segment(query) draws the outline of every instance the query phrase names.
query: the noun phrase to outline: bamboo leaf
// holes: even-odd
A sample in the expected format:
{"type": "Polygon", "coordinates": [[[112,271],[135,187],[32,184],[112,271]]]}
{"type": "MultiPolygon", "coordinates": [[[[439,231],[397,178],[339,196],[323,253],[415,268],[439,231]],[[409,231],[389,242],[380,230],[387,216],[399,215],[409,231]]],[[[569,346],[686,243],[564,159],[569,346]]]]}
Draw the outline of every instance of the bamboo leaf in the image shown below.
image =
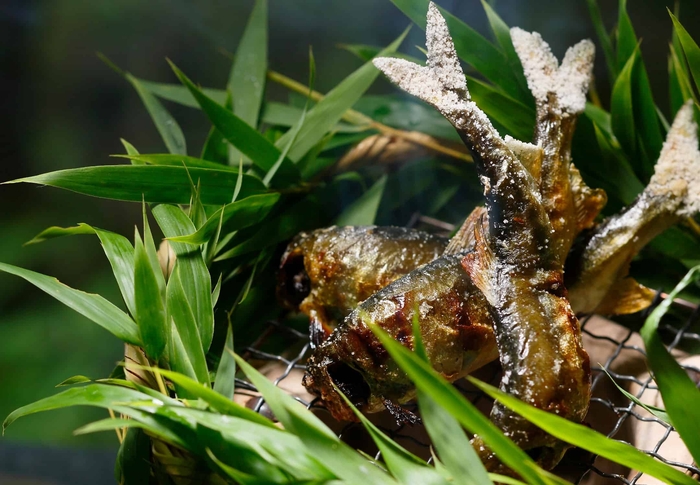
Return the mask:
{"type": "Polygon", "coordinates": [[[664,409],[654,406],[646,404],[638,398],[621,387],[610,374],[607,370],[603,368],[603,371],[613,383],[622,394],[628,399],[644,409],[648,412],[662,421],[667,424],[671,424],[670,418],[664,409]]]}
{"type": "Polygon", "coordinates": [[[200,158],[181,155],[165,154],[139,154],[129,155],[111,155],[116,158],[126,158],[144,164],[162,166],[171,166],[193,168],[199,168],[215,170],[224,170],[236,173],[238,168],[231,167],[215,162],[200,158]]]}
{"type": "Polygon", "coordinates": [[[165,306],[157,278],[143,242],[137,231],[135,238],[134,263],[135,316],[142,339],[144,349],[150,358],[157,361],[164,355],[169,339],[170,331],[165,306]]]}
{"type": "MultiPolygon", "coordinates": [[[[166,166],[140,166],[118,165],[116,166],[100,166],[61,170],[5,182],[5,184],[21,182],[53,186],[96,197],[135,202],[189,204],[191,196],[190,176],[201,184],[201,199],[203,204],[220,205],[230,202],[237,178],[237,173],[227,170],[214,170],[166,166]]],[[[265,188],[259,178],[249,175],[243,175],[242,197],[264,192],[265,188]]]]}
{"type": "Polygon", "coordinates": [[[320,462],[330,469],[339,478],[349,483],[360,485],[372,484],[396,483],[393,479],[376,467],[372,465],[353,449],[343,442],[318,418],[307,410],[290,396],[281,390],[241,358],[236,356],[237,363],[241,369],[262,394],[275,415],[285,427],[299,437],[311,454],[320,462]]]}
{"type": "Polygon", "coordinates": [[[230,232],[257,224],[267,216],[280,197],[280,193],[271,193],[267,194],[255,195],[226,205],[211,215],[203,226],[195,232],[188,235],[170,238],[168,239],[175,242],[198,245],[206,243],[216,232],[220,223],[223,231],[230,232]]]}
{"type": "Polygon", "coordinates": [[[670,466],[658,461],[628,444],[608,438],[586,426],[569,421],[554,414],[536,408],[481,381],[468,377],[470,382],[489,395],[553,436],[562,440],[623,465],[650,475],[665,483],[684,484],[691,485],[696,482],[690,477],[670,466]]]}
{"type": "Polygon", "coordinates": [[[186,144],[183,132],[175,120],[155,96],[141,84],[140,80],[134,77],[130,74],[126,72],[125,77],[132,85],[136,90],[155,124],[168,150],[172,153],[177,154],[186,155],[186,144]]]}
{"type": "Polygon", "coordinates": [[[88,293],[71,288],[61,283],[55,278],[11,265],[0,263],[0,271],[19,276],[56,299],[65,305],[81,314],[104,328],[123,341],[137,345],[142,345],[138,327],[130,317],[114,305],[99,295],[88,293]]]}
{"type": "Polygon", "coordinates": [[[638,45],[638,41],[630,19],[626,9],[627,0],[619,0],[618,9],[617,40],[617,69],[621,72],[628,61],[634,54],[638,45]]]}
{"type": "Polygon", "coordinates": [[[233,400],[235,388],[236,363],[233,357],[234,346],[232,326],[229,321],[227,328],[227,333],[224,342],[224,346],[215,377],[213,389],[228,400],[233,400]]]}
{"type": "MultiPolygon", "coordinates": [[[[200,249],[192,246],[171,241],[171,246],[177,255],[177,264],[179,268],[179,277],[187,299],[194,314],[196,323],[198,327],[202,347],[205,353],[211,344],[214,327],[214,321],[211,291],[211,277],[200,249]]],[[[195,227],[188,217],[179,207],[170,205],[157,205],[152,212],[165,236],[169,238],[195,233],[195,227]]]]}
{"type": "Polygon", "coordinates": [[[669,15],[670,15],[674,25],[674,30],[683,49],[683,51],[687,60],[688,66],[694,80],[696,88],[700,91],[700,48],[695,41],[689,34],[673,13],[669,9],[669,15]]]}
{"type": "Polygon", "coordinates": [[[384,175],[369,189],[359,198],[344,210],[336,220],[336,224],[340,226],[363,225],[370,225],[374,223],[388,177],[384,175]]]}
{"type": "Polygon", "coordinates": [[[219,130],[212,126],[202,149],[201,157],[202,159],[214,162],[221,167],[228,166],[228,148],[230,147],[219,130]]]}
{"type": "Polygon", "coordinates": [[[471,96],[481,109],[488,114],[495,126],[504,134],[508,134],[520,140],[531,140],[535,118],[535,111],[531,107],[500,92],[491,86],[477,79],[467,76],[471,96]]]}
{"type": "MultiPolygon", "coordinates": [[[[468,485],[491,484],[492,482],[485,468],[462,429],[458,421],[444,409],[429,395],[418,389],[417,393],[421,416],[431,441],[453,482],[459,485],[468,485]]],[[[424,362],[429,364],[429,358],[421,335],[419,311],[415,308],[412,324],[413,344],[414,352],[424,362]]]]}
{"type": "Polygon", "coordinates": [[[406,450],[384,433],[365,417],[340,390],[336,386],[336,390],[346,403],[352,410],[363,425],[380,451],[390,473],[401,483],[447,484],[448,482],[422,460],[406,450]]]}
{"type": "Polygon", "coordinates": [[[123,414],[155,431],[159,438],[185,449],[194,449],[194,443],[192,434],[183,429],[180,422],[165,422],[161,417],[152,414],[163,405],[163,401],[142,392],[123,387],[103,384],[91,384],[86,386],[71,388],[52,396],[40,400],[22,407],[12,412],[3,423],[3,431],[16,420],[22,417],[40,412],[76,406],[91,406],[114,410],[119,413],[123,414]],[[140,409],[135,408],[132,403],[140,403],[140,409]]]}
{"type": "MultiPolygon", "coordinates": [[[[212,123],[231,144],[250,159],[261,171],[266,172],[274,166],[280,155],[280,150],[244,121],[228,110],[208,97],[187,78],[172,62],[171,67],[182,83],[188,88],[212,123]]],[[[292,162],[288,160],[280,166],[277,182],[283,185],[293,183],[299,179],[298,171],[292,162]]]]}
{"type": "Polygon", "coordinates": [[[615,55],[613,52],[612,42],[607,30],[603,23],[601,14],[596,0],[587,0],[589,12],[592,22],[602,48],[608,72],[611,85],[614,84],[618,74],[615,55]]]}
{"type": "Polygon", "coordinates": [[[647,318],[640,332],[644,340],[649,364],[657,385],[661,393],[666,410],[679,434],[696,462],[700,461],[700,422],[689,410],[700,409],[700,390],[665,347],[662,342],[657,332],[661,318],[666,314],[676,296],[696,279],[696,274],[700,269],[700,265],[689,271],[681,281],[674,289],[647,318]]]}
{"type": "Polygon", "coordinates": [[[233,97],[233,112],[251,127],[256,128],[266,80],[268,39],[267,30],[267,0],[256,0],[255,4],[235,54],[234,61],[227,86],[233,97]]]}
{"type": "Polygon", "coordinates": [[[659,156],[664,140],[659,121],[659,116],[655,105],[647,72],[641,56],[634,67],[632,75],[635,122],[635,126],[641,148],[640,152],[644,155],[641,159],[641,165],[647,180],[653,175],[655,163],[659,156]]]}
{"type": "Polygon", "coordinates": [[[149,436],[145,434],[143,430],[129,426],[134,420],[129,420],[123,425],[128,426],[124,439],[120,445],[115,464],[115,479],[118,484],[127,484],[146,483],[150,480],[151,466],[151,441],[149,436]]]}
{"type": "MultiPolygon", "coordinates": [[[[617,139],[628,155],[634,158],[637,154],[636,143],[635,118],[633,105],[632,82],[632,76],[635,65],[638,59],[638,51],[634,51],[622,68],[620,73],[613,87],[611,98],[611,122],[613,131],[617,139]]],[[[636,169],[635,171],[639,176],[640,174],[636,169]]]]}
{"type": "Polygon", "coordinates": [[[530,483],[542,484],[549,483],[548,479],[527,454],[505,436],[470,402],[441,376],[426,362],[417,355],[397,342],[382,329],[371,323],[369,326],[393,359],[413,381],[419,391],[429,395],[434,399],[464,427],[469,431],[478,434],[497,455],[500,460],[530,483]]]}
{"type": "MultiPolygon", "coordinates": [[[[200,107],[197,101],[188,88],[179,84],[154,82],[138,79],[142,87],[158,97],[189,107],[199,109],[200,107]]],[[[227,92],[223,89],[201,88],[203,93],[217,103],[221,105],[225,104],[227,96],[227,92]]]]}
{"type": "MultiPolygon", "coordinates": [[[[509,65],[506,55],[499,49],[469,26],[440,7],[441,12],[445,19],[454,42],[456,51],[459,57],[508,95],[521,102],[527,102],[532,99],[528,89],[519,83],[509,65]]],[[[417,25],[424,30],[426,25],[426,14],[430,0],[391,0],[395,5],[417,25]]]]}
{"type": "Polygon", "coordinates": [[[481,2],[487,16],[491,29],[501,50],[505,55],[514,76],[520,86],[521,90],[528,91],[527,84],[523,71],[522,65],[513,45],[508,25],[506,24],[486,0],[481,2]]]}
{"type": "MultiPolygon", "coordinates": [[[[299,131],[294,142],[289,151],[289,158],[295,162],[299,160],[331,130],[340,120],[347,110],[351,108],[377,78],[379,71],[370,61],[361,67],[346,78],[332,90],[307,113],[304,124],[299,131]]],[[[378,54],[384,56],[392,54],[400,45],[408,33],[408,29],[385,49],[378,54]]],[[[289,131],[274,143],[277,148],[284,148],[294,136],[293,129],[289,131]]]]}
{"type": "Polygon", "coordinates": [[[319,227],[324,220],[321,206],[315,194],[310,195],[292,205],[286,210],[264,222],[256,233],[218,256],[214,261],[219,261],[231,258],[254,251],[258,251],[292,237],[300,231],[313,228],[319,227]]]}
{"type": "MultiPolygon", "coordinates": [[[[180,260],[178,259],[167,284],[167,297],[166,297],[168,316],[172,321],[182,342],[184,353],[170,353],[170,364],[172,369],[185,375],[205,386],[209,386],[209,375],[206,360],[205,351],[203,347],[194,313],[180,278],[180,260]]],[[[185,389],[185,395],[179,397],[189,397],[191,396],[185,389]]]]}

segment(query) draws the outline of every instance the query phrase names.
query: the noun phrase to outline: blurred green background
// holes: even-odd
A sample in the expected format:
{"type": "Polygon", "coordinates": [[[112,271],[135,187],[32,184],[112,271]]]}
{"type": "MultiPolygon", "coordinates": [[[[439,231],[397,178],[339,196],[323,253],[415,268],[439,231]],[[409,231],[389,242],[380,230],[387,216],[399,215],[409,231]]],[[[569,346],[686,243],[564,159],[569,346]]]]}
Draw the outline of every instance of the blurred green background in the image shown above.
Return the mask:
{"type": "MultiPolygon", "coordinates": [[[[103,52],[119,66],[145,79],[167,82],[176,81],[164,58],[170,58],[188,75],[203,86],[224,87],[230,67],[229,54],[234,51],[252,5],[252,0],[211,0],[188,2],[181,0],[56,0],[50,1],[4,0],[0,6],[0,60],[1,110],[5,127],[0,134],[0,182],[63,168],[112,163],[107,155],[123,152],[119,139],[124,137],[144,153],[162,152],[165,148],[134,90],[96,57],[96,52],[103,52]]],[[[123,352],[122,346],[109,334],[19,279],[0,274],[0,418],[22,405],[55,392],[54,385],[77,373],[96,378],[108,375],[123,352]]],[[[89,198],[53,189],[19,184],[0,186],[0,260],[55,276],[71,286],[101,294],[115,302],[120,298],[96,238],[89,236],[66,238],[26,247],[21,245],[49,225],[70,226],[81,221],[130,236],[140,220],[140,206],[89,198]]],[[[308,45],[313,47],[317,68],[316,88],[325,93],[361,63],[336,45],[340,43],[386,45],[410,23],[388,0],[270,0],[270,67],[302,82],[307,79],[308,45]]],[[[71,431],[106,414],[95,409],[57,411],[18,420],[0,441],[0,483],[110,483],[117,440],[112,432],[75,437],[71,431]]],[[[560,58],[567,46],[585,37],[595,38],[584,0],[499,0],[491,3],[507,23],[540,32],[560,58]]],[[[672,26],[665,10],[673,1],[630,1],[628,9],[637,30],[658,105],[668,114],[666,56],[672,26]]],[[[188,145],[198,150],[205,140],[207,124],[201,112],[167,104],[187,135],[188,145]]],[[[481,32],[487,32],[486,19],[479,0],[455,0],[437,2],[481,32]]],[[[681,20],[696,39],[700,38],[700,1],[680,2],[681,20]]],[[[421,56],[415,46],[424,44],[423,33],[414,28],[404,45],[404,52],[421,56]]],[[[600,1],[606,23],[612,25],[616,16],[616,1],[600,1]]],[[[271,85],[267,90],[272,98],[283,99],[286,91],[271,85]]],[[[374,92],[392,92],[392,88],[382,79],[373,88],[374,92]]],[[[610,92],[603,80],[597,86],[605,104],[610,92]]],[[[597,78],[605,80],[602,58],[597,61],[597,78]]]]}

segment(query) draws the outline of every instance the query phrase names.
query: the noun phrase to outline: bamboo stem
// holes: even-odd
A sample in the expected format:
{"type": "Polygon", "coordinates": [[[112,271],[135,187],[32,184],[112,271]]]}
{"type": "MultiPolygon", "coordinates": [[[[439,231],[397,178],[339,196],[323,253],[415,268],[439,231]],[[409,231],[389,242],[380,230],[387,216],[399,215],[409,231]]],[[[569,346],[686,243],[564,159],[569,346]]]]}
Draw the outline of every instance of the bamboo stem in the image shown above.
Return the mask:
{"type": "MultiPolygon", "coordinates": [[[[442,146],[436,138],[419,133],[396,129],[380,123],[357,111],[350,109],[345,112],[342,119],[349,123],[360,126],[366,126],[366,129],[373,129],[385,135],[403,139],[450,157],[469,162],[473,161],[471,155],[464,150],[442,146]]],[[[269,70],[267,74],[268,79],[281,85],[295,92],[305,95],[309,95],[309,90],[307,86],[284,75],[275,71],[269,70]]],[[[317,102],[324,98],[323,94],[316,91],[311,91],[310,96],[312,100],[317,102]]]]}

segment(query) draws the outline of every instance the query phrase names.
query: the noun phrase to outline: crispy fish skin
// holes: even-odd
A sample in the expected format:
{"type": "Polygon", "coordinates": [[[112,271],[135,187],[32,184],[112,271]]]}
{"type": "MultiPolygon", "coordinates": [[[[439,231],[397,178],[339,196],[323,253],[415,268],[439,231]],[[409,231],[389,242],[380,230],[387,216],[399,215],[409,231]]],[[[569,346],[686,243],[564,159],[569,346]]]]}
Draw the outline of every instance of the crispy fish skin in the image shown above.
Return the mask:
{"type": "Polygon", "coordinates": [[[463,269],[461,263],[463,254],[443,256],[395,281],[360,304],[313,353],[308,362],[303,384],[313,394],[320,396],[335,418],[343,420],[356,420],[355,416],[333,388],[334,382],[362,412],[376,412],[386,407],[391,410],[415,397],[415,388],[404,372],[399,369],[368,326],[376,323],[405,346],[413,349],[412,322],[417,311],[428,356],[433,367],[451,382],[495,359],[498,355],[487,302],[463,269]]]}
{"type": "Polygon", "coordinates": [[[363,301],[379,290],[400,277],[440,256],[448,243],[447,238],[416,230],[398,227],[352,226],[339,227],[334,226],[298,235],[290,244],[282,257],[278,274],[278,298],[288,307],[309,315],[312,327],[321,328],[328,334],[354,309],[363,301]]]}

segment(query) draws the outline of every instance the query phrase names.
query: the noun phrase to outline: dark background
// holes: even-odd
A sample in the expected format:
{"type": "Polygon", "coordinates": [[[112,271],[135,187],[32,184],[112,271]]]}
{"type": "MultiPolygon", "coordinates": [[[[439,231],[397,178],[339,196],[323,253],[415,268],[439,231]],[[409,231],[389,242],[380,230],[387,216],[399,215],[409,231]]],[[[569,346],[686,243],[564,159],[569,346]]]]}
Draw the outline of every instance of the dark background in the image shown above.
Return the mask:
{"type": "MultiPolygon", "coordinates": [[[[166,149],[133,88],[98,59],[95,52],[102,52],[122,68],[151,81],[176,82],[164,58],[170,58],[195,81],[205,86],[224,87],[230,67],[229,53],[234,52],[252,5],[252,0],[208,0],[189,3],[183,0],[62,0],[46,1],[2,0],[0,8],[0,182],[63,168],[113,163],[108,154],[124,152],[118,138],[125,138],[144,153],[162,152],[166,149]]],[[[0,420],[17,407],[56,392],[54,385],[78,373],[94,378],[108,375],[122,354],[122,346],[114,337],[17,278],[0,273],[0,420]]],[[[71,286],[102,294],[116,303],[121,300],[96,237],[76,236],[22,248],[22,244],[49,225],[70,226],[81,221],[130,236],[140,220],[140,206],[94,199],[54,189],[21,184],[0,186],[0,261],[56,276],[71,286]]],[[[386,45],[399,35],[410,21],[388,0],[270,0],[270,67],[304,83],[307,78],[308,46],[313,46],[317,68],[316,89],[326,92],[361,64],[353,55],[337,48],[337,43],[386,45]]],[[[92,409],[68,409],[25,418],[12,425],[0,442],[0,483],[53,484],[110,483],[117,440],[112,432],[76,437],[71,432],[82,424],[106,417],[106,412],[92,409]]],[[[585,0],[499,0],[491,3],[508,24],[540,32],[560,58],[568,46],[585,37],[595,38],[585,0]]],[[[629,1],[628,10],[636,28],[658,105],[669,116],[666,59],[672,24],[665,10],[670,1],[629,1]]],[[[167,103],[167,107],[183,127],[191,152],[197,154],[206,136],[207,122],[200,112],[167,103]]],[[[453,0],[437,2],[488,37],[488,25],[479,0],[453,0]]],[[[700,39],[700,2],[681,1],[681,19],[694,38],[700,39]]],[[[402,50],[419,57],[416,45],[424,46],[423,32],[414,27],[402,50]]],[[[606,104],[609,92],[601,53],[596,68],[599,90],[606,104]]],[[[617,2],[600,1],[607,27],[615,25],[617,2]]],[[[277,86],[269,86],[270,96],[282,101],[287,94],[277,86]]],[[[382,79],[372,88],[375,93],[393,91],[382,79]]]]}

